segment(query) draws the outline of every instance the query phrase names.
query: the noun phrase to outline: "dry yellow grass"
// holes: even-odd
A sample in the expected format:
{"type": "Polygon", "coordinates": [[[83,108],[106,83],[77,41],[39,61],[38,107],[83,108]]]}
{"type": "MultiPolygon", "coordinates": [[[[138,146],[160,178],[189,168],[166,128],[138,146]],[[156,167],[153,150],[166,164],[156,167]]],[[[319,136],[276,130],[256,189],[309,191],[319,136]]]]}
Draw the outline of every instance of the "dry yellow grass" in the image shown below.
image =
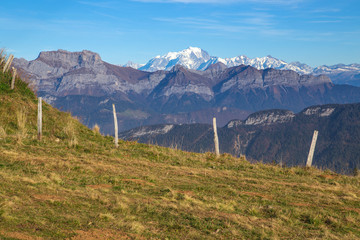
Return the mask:
{"type": "Polygon", "coordinates": [[[18,129],[16,135],[18,143],[22,143],[23,139],[27,137],[27,132],[26,123],[27,119],[25,111],[21,108],[16,111],[17,127],[18,129]]]}
{"type": "Polygon", "coordinates": [[[96,124],[94,125],[92,130],[95,132],[93,133],[100,134],[100,126],[99,128],[98,124],[96,124]]]}
{"type": "Polygon", "coordinates": [[[0,140],[3,139],[5,139],[7,136],[5,129],[1,126],[0,127],[0,140]]]}

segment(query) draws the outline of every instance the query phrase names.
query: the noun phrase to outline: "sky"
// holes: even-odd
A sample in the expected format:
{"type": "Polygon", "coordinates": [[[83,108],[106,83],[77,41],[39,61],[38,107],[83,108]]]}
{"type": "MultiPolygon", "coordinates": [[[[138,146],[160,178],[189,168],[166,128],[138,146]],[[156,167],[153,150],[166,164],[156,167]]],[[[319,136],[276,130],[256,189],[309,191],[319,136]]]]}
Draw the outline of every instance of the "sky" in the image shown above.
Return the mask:
{"type": "Polygon", "coordinates": [[[84,0],[2,0],[0,7],[0,48],[4,48],[18,58],[22,57],[28,60],[34,60],[41,51],[46,51],[62,49],[72,51],[88,50],[99,53],[103,60],[113,64],[125,64],[129,60],[138,63],[145,63],[153,57],[172,51],[180,51],[190,46],[199,47],[207,51],[210,55],[224,58],[245,55],[252,58],[270,55],[287,62],[298,61],[314,67],[324,65],[360,63],[360,0],[343,0],[339,1],[325,0],[125,0],[121,1],[113,0],[106,1],[84,0]]]}

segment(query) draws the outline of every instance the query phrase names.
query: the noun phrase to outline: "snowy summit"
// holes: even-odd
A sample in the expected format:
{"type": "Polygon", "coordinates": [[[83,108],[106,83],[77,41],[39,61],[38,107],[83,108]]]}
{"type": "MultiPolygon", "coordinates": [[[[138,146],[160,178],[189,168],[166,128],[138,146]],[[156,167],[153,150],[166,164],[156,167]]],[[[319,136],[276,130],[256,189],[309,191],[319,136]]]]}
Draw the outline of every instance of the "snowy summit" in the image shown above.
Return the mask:
{"type": "Polygon", "coordinates": [[[178,52],[170,52],[165,55],[161,56],[157,56],[153,58],[146,64],[142,67],[138,68],[140,70],[153,72],[159,70],[168,70],[172,69],[176,65],[181,65],[189,69],[199,69],[200,65],[210,60],[210,55],[205,51],[200,48],[194,47],[190,47],[178,52]]]}
{"type": "Polygon", "coordinates": [[[228,67],[232,67],[242,65],[248,65],[254,67],[258,69],[262,69],[271,68],[283,70],[292,70],[297,72],[301,74],[307,74],[311,73],[313,69],[309,66],[305,64],[295,63],[287,63],[283,61],[270,56],[258,58],[251,59],[246,56],[242,55],[236,57],[228,58],[223,58],[211,56],[204,50],[200,48],[196,47],[190,47],[178,52],[170,52],[162,56],[157,56],[148,61],[146,64],[138,68],[140,70],[152,72],[160,70],[168,70],[172,69],[176,65],[181,65],[189,69],[200,70],[205,70],[211,65],[217,63],[222,63],[228,67]]]}

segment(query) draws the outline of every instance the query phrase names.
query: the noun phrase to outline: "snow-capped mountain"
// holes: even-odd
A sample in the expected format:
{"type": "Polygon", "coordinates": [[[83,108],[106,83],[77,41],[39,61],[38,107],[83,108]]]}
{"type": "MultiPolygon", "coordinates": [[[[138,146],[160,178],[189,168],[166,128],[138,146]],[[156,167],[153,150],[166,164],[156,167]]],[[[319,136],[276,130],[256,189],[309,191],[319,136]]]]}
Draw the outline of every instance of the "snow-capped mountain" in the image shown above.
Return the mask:
{"type": "Polygon", "coordinates": [[[205,51],[199,48],[195,47],[190,47],[186,49],[179,52],[170,52],[165,55],[161,56],[157,56],[151,59],[148,63],[138,69],[140,70],[152,72],[159,70],[168,70],[172,69],[176,65],[181,65],[189,69],[198,69],[200,65],[210,60],[210,55],[205,51]]]}
{"type": "MultiPolygon", "coordinates": [[[[256,68],[260,70],[263,69],[272,68],[282,70],[292,70],[297,72],[301,74],[311,74],[313,69],[309,66],[305,64],[297,63],[287,63],[271,56],[262,57],[253,59],[243,55],[231,58],[223,58],[211,56],[204,50],[200,48],[196,47],[190,47],[178,52],[170,52],[162,56],[157,56],[153,58],[144,65],[137,68],[140,70],[147,71],[151,72],[159,70],[169,70],[176,65],[181,65],[189,69],[205,71],[210,65],[217,63],[222,63],[228,67],[232,67],[242,65],[248,65],[256,68]]],[[[133,63],[125,65],[136,68],[136,64],[133,63]]]]}
{"type": "Polygon", "coordinates": [[[335,64],[337,65],[329,66],[323,65],[315,68],[313,71],[316,74],[333,74],[337,73],[348,72],[359,71],[360,69],[360,64],[351,64],[347,65],[343,64],[335,64]]]}
{"type": "Polygon", "coordinates": [[[343,83],[360,86],[360,64],[351,64],[349,65],[339,64],[331,66],[325,66],[325,65],[314,68],[306,64],[298,62],[294,62],[288,63],[282,60],[280,60],[271,56],[252,58],[242,55],[230,58],[222,58],[214,56],[210,56],[205,50],[197,47],[190,47],[186,49],[178,52],[170,52],[162,56],[157,56],[153,58],[146,64],[138,67],[133,63],[126,65],[140,70],[152,72],[159,70],[169,70],[178,64],[190,69],[204,71],[211,65],[217,63],[221,63],[228,67],[232,67],[242,65],[246,65],[251,66],[260,70],[270,68],[281,70],[291,70],[303,75],[304,74],[311,74],[315,75],[326,74],[336,83],[343,84],[343,83]]]}
{"type": "Polygon", "coordinates": [[[135,69],[139,69],[141,67],[145,65],[146,64],[141,64],[130,61],[127,62],[127,63],[122,66],[125,67],[130,67],[135,69]]]}
{"type": "Polygon", "coordinates": [[[295,71],[300,74],[312,74],[312,68],[306,64],[296,63],[287,63],[284,61],[278,59],[271,56],[263,57],[259,58],[259,57],[252,59],[246,56],[242,55],[243,56],[239,56],[231,58],[225,58],[213,57],[208,61],[200,66],[197,70],[206,70],[209,65],[220,62],[224,64],[228,67],[232,67],[242,65],[246,65],[251,66],[260,70],[270,68],[281,70],[290,70],[295,71]]]}
{"type": "Polygon", "coordinates": [[[360,64],[351,64],[347,65],[341,64],[335,64],[337,65],[329,66],[324,65],[318,67],[313,70],[313,74],[316,75],[324,74],[331,78],[332,81],[337,84],[346,84],[350,85],[359,86],[360,88],[360,64]]]}

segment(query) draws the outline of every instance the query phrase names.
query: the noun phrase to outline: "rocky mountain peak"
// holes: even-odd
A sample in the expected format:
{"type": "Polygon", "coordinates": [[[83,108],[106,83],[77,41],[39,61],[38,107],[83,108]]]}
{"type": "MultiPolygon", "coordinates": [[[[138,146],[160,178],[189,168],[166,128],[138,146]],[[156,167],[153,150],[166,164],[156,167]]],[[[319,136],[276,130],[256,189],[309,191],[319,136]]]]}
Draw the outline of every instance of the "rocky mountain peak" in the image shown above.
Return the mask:
{"type": "Polygon", "coordinates": [[[101,58],[99,54],[88,50],[84,50],[80,52],[71,52],[64,50],[60,50],[54,51],[45,51],[41,52],[36,60],[43,62],[52,67],[59,68],[61,67],[66,69],[77,66],[82,67],[90,67],[102,63],[101,58]]]}
{"type": "Polygon", "coordinates": [[[136,69],[140,68],[140,67],[144,66],[144,64],[140,64],[130,61],[127,62],[127,63],[122,66],[125,67],[130,67],[136,69]]]}
{"type": "Polygon", "coordinates": [[[181,65],[179,64],[177,64],[169,71],[173,73],[176,72],[183,72],[187,71],[187,69],[181,65]]]}
{"type": "Polygon", "coordinates": [[[208,66],[206,70],[210,70],[221,71],[225,70],[227,67],[224,63],[218,62],[213,64],[212,64],[209,66],[208,66]]]}

